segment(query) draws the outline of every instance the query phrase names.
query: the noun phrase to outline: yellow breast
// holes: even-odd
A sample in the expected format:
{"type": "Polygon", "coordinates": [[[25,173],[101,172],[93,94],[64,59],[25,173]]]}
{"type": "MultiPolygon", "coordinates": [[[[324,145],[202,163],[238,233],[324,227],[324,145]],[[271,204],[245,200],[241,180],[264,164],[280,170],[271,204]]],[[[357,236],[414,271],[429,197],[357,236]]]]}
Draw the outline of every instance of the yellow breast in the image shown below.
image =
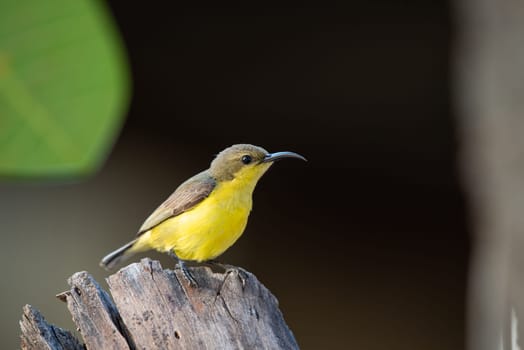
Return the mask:
{"type": "Polygon", "coordinates": [[[154,228],[145,235],[150,247],[164,252],[174,250],[178,257],[184,260],[203,261],[216,258],[232,245],[241,235],[245,229],[252,206],[252,194],[255,183],[235,180],[219,183],[208,197],[192,209],[178,216],[168,219],[154,228]]]}

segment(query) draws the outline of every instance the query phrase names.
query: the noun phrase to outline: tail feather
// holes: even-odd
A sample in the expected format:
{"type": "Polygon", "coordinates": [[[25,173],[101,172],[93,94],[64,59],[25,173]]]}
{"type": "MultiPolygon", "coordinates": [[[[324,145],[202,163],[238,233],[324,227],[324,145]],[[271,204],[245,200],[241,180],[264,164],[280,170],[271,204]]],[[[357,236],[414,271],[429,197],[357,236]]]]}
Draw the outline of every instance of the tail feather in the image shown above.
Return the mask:
{"type": "Polygon", "coordinates": [[[133,245],[137,242],[138,238],[137,238],[105,256],[100,262],[100,266],[107,270],[111,270],[116,265],[123,260],[131,255],[129,250],[133,247],[133,245]]]}

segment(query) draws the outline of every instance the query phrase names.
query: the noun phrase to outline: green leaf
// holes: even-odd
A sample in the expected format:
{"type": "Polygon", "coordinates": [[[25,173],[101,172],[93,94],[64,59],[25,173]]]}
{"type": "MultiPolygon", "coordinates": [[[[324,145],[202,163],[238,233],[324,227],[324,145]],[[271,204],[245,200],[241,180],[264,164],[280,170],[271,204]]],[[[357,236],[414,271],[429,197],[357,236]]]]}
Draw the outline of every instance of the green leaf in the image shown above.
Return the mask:
{"type": "Polygon", "coordinates": [[[122,124],[129,98],[129,79],[122,47],[107,9],[100,1],[92,0],[1,0],[0,5],[0,176],[20,177],[84,176],[96,170],[105,158],[122,124]]]}

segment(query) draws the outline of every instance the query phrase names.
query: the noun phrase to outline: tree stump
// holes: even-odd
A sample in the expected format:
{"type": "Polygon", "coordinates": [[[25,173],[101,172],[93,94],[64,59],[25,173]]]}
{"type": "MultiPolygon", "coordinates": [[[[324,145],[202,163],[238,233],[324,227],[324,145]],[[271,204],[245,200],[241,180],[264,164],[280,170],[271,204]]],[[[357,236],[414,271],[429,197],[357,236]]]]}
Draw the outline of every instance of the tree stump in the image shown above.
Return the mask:
{"type": "Polygon", "coordinates": [[[84,346],[69,332],[47,323],[37,310],[28,305],[24,307],[23,317],[20,323],[22,332],[21,349],[209,349],[299,349],[297,344],[278,307],[278,301],[257,279],[254,275],[244,270],[234,269],[225,273],[215,273],[208,267],[191,267],[190,271],[198,283],[197,287],[190,286],[180,270],[162,269],[160,263],[146,258],[139,263],[133,263],[107,278],[113,300],[86,271],[75,273],[68,281],[71,289],[56,296],[65,301],[75,323],[83,338],[84,346]]]}

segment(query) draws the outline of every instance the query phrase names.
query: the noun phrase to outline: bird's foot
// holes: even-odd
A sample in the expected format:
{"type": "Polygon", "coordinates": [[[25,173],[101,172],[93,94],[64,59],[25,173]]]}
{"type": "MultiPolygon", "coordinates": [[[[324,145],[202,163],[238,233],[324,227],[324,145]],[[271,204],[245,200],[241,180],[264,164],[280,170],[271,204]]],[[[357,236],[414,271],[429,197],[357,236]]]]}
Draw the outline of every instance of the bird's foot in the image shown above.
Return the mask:
{"type": "Polygon", "coordinates": [[[198,285],[195,279],[191,274],[187,268],[183,260],[182,260],[172,251],[168,251],[168,255],[173,258],[177,261],[175,268],[180,268],[185,278],[191,287],[195,288],[199,286],[198,285]]]}
{"type": "Polygon", "coordinates": [[[191,274],[182,261],[179,261],[179,266],[181,269],[184,276],[189,283],[191,287],[195,288],[199,286],[198,285],[195,279],[191,274]]]}
{"type": "Polygon", "coordinates": [[[212,265],[212,266],[216,266],[223,269],[225,274],[226,274],[226,278],[224,280],[232,273],[236,274],[240,281],[244,290],[246,283],[246,282],[249,277],[248,272],[244,269],[243,268],[227,264],[222,263],[215,260],[210,260],[206,262],[212,265]]]}

